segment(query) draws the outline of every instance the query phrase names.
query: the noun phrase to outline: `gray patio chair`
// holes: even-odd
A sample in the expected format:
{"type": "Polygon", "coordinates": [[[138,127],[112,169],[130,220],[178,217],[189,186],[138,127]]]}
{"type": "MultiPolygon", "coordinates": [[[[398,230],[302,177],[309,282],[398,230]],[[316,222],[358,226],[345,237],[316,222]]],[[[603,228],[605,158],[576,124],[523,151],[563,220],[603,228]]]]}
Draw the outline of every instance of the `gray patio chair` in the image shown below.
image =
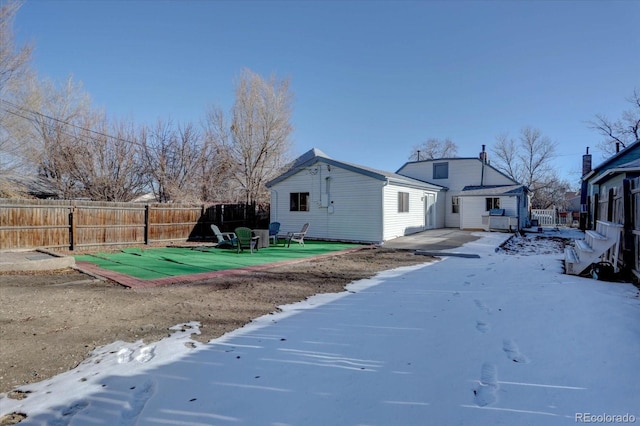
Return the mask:
{"type": "Polygon", "coordinates": [[[211,228],[217,240],[216,247],[220,248],[227,247],[231,248],[235,247],[237,239],[236,234],[232,232],[228,232],[222,233],[218,227],[214,224],[211,224],[211,228]]]}
{"type": "Polygon", "coordinates": [[[288,243],[287,247],[290,247],[291,241],[295,241],[304,246],[304,238],[306,234],[309,227],[309,223],[305,223],[302,228],[301,231],[297,232],[289,232],[287,236],[288,243]]]}

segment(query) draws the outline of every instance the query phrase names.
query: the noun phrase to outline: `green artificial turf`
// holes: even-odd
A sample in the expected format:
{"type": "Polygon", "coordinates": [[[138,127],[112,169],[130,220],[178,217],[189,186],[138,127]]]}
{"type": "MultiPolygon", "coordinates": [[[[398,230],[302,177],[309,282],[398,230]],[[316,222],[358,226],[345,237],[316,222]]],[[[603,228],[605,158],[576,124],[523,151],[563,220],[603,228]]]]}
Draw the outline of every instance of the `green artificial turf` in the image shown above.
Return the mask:
{"type": "Polygon", "coordinates": [[[260,249],[252,253],[247,249],[238,254],[235,249],[217,248],[204,246],[194,247],[136,248],[125,249],[114,253],[98,253],[74,256],[76,260],[94,263],[101,268],[113,271],[141,279],[153,279],[233,269],[291,260],[306,258],[357,247],[359,245],[354,244],[330,242],[308,241],[304,246],[294,243],[290,247],[274,246],[260,249]]]}

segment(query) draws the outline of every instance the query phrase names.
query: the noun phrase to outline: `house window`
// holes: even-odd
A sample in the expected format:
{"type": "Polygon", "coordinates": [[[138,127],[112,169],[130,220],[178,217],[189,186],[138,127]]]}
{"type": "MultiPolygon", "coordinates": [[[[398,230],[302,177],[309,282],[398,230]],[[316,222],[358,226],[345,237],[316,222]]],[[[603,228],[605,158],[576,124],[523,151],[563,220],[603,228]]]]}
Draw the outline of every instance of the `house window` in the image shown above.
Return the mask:
{"type": "Polygon", "coordinates": [[[290,211],[309,211],[309,192],[302,192],[300,193],[290,193],[290,211]]]}
{"type": "Polygon", "coordinates": [[[500,207],[500,198],[496,197],[492,197],[494,198],[486,198],[486,211],[488,211],[494,209],[499,209],[500,207]]]}
{"type": "Polygon", "coordinates": [[[448,162],[441,162],[439,163],[434,163],[433,166],[433,179],[447,179],[448,177],[448,162]]]}
{"type": "Polygon", "coordinates": [[[454,213],[459,213],[459,197],[455,196],[454,196],[452,198],[452,208],[451,212],[454,213]]]}
{"type": "Polygon", "coordinates": [[[409,212],[409,193],[405,192],[398,192],[398,212],[400,213],[405,212],[409,212]]]}

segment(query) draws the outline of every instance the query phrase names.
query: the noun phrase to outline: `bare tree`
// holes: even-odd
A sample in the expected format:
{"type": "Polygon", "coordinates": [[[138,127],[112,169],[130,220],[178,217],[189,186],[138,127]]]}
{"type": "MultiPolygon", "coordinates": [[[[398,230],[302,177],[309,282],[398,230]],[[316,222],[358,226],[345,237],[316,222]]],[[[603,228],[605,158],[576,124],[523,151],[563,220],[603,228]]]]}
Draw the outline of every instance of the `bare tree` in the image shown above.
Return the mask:
{"type": "Polygon", "coordinates": [[[225,126],[216,124],[221,117],[215,117],[215,110],[210,108],[204,125],[204,138],[202,150],[202,159],[199,172],[201,189],[201,197],[203,201],[211,202],[234,203],[244,200],[238,183],[235,176],[239,169],[232,156],[229,140],[223,139],[228,135],[219,133],[219,129],[225,126]]]}
{"type": "Polygon", "coordinates": [[[161,202],[190,201],[201,201],[200,194],[201,187],[200,182],[203,154],[200,135],[190,123],[176,130],[170,123],[159,120],[154,129],[143,128],[139,138],[143,148],[143,159],[149,186],[153,191],[157,199],[161,202]]]}
{"type": "Polygon", "coordinates": [[[226,119],[221,109],[217,107],[210,108],[207,117],[209,135],[221,152],[229,154],[233,163],[234,179],[243,193],[246,203],[267,201],[269,195],[265,186],[266,182],[275,177],[289,160],[289,154],[291,146],[290,135],[292,131],[291,116],[292,95],[289,86],[289,80],[278,80],[273,76],[267,80],[245,68],[241,73],[235,89],[235,102],[232,108],[230,122],[226,119]]]}
{"type": "Polygon", "coordinates": [[[7,92],[15,88],[20,82],[25,74],[30,72],[29,66],[31,58],[32,47],[28,45],[17,47],[15,41],[12,27],[15,16],[22,3],[16,1],[0,2],[0,98],[4,99],[7,95],[7,92]]]}
{"type": "Polygon", "coordinates": [[[82,89],[82,85],[73,81],[70,76],[63,85],[57,86],[52,81],[46,81],[34,88],[32,97],[34,109],[29,110],[24,108],[21,110],[32,124],[32,132],[30,161],[36,165],[38,175],[50,181],[65,198],[71,198],[82,197],[82,188],[78,181],[74,178],[72,165],[78,149],[83,150],[78,144],[76,129],[82,127],[83,123],[91,113],[89,95],[82,89]]]}
{"type": "Polygon", "coordinates": [[[597,146],[606,154],[612,155],[616,153],[616,144],[621,148],[624,148],[635,142],[640,141],[640,90],[635,89],[632,95],[625,100],[631,105],[628,110],[624,111],[621,118],[616,120],[612,120],[602,114],[596,115],[594,119],[588,122],[590,128],[598,132],[605,139],[597,146]]]}
{"type": "Polygon", "coordinates": [[[451,158],[457,156],[458,146],[449,138],[444,139],[430,138],[421,144],[414,145],[408,159],[412,161],[428,160],[440,158],[451,158]]]}
{"type": "Polygon", "coordinates": [[[111,124],[103,111],[92,109],[89,98],[80,85],[69,78],[63,85],[57,86],[49,81],[33,85],[28,104],[34,109],[13,105],[12,112],[30,126],[20,141],[28,148],[29,155],[25,156],[33,165],[33,174],[46,179],[66,198],[85,198],[108,201],[127,201],[140,192],[143,185],[142,169],[139,163],[138,149],[132,124],[111,124]]]}
{"type": "Polygon", "coordinates": [[[143,190],[145,181],[140,158],[141,151],[136,140],[136,132],[132,123],[110,123],[104,114],[98,112],[83,118],[82,127],[75,127],[73,142],[74,147],[72,155],[68,155],[68,168],[72,177],[79,185],[79,193],[83,196],[93,200],[108,201],[130,201],[143,190]]]}
{"type": "Polygon", "coordinates": [[[557,192],[558,186],[568,186],[565,182],[561,182],[552,163],[555,156],[556,143],[546,136],[543,136],[539,129],[528,127],[523,127],[517,140],[509,138],[507,134],[503,134],[497,137],[496,145],[492,149],[493,160],[492,165],[516,181],[527,186],[532,192],[532,207],[537,208],[545,208],[553,204],[559,205],[564,196],[564,192],[557,192]],[[549,200],[547,195],[555,194],[554,198],[549,200]]]}
{"type": "Polygon", "coordinates": [[[24,188],[16,188],[15,182],[11,182],[11,177],[22,169],[25,165],[23,155],[25,151],[18,135],[22,129],[21,124],[23,120],[16,114],[15,105],[19,103],[21,98],[20,94],[25,86],[25,82],[32,78],[30,66],[32,47],[28,45],[16,46],[13,31],[13,21],[22,3],[14,1],[0,2],[0,187],[5,193],[10,192],[20,194],[24,188]]]}

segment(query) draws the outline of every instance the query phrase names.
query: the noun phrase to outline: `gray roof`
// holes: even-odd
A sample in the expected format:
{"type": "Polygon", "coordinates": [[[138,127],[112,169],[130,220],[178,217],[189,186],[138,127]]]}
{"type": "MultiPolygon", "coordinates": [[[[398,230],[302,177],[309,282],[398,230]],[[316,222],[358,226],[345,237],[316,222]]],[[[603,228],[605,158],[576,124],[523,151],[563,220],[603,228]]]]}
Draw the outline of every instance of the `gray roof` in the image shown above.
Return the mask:
{"type": "Polygon", "coordinates": [[[284,180],[303,169],[312,165],[320,161],[338,167],[379,180],[387,181],[406,186],[428,189],[439,190],[446,190],[445,187],[394,173],[351,163],[335,160],[317,148],[313,148],[303,154],[293,161],[287,171],[267,183],[266,186],[270,187],[284,180]]]}
{"type": "Polygon", "coordinates": [[[598,176],[593,179],[591,183],[595,184],[604,180],[612,176],[622,173],[636,173],[640,172],[640,158],[617,166],[604,171],[598,176]]]}
{"type": "Polygon", "coordinates": [[[463,188],[460,196],[500,196],[502,195],[509,196],[521,195],[529,192],[525,185],[494,185],[492,186],[467,186],[463,188]]]}
{"type": "Polygon", "coordinates": [[[640,141],[636,141],[627,147],[607,159],[583,176],[582,179],[586,181],[606,170],[619,167],[624,164],[629,164],[629,162],[625,162],[625,159],[633,161],[640,158],[640,141]]]}
{"type": "MultiPolygon", "coordinates": [[[[441,162],[445,161],[449,162],[450,161],[471,160],[479,162],[483,162],[480,158],[476,157],[448,157],[446,158],[427,159],[416,161],[411,161],[407,162],[396,171],[398,172],[402,171],[408,164],[430,163],[441,162]]],[[[514,183],[519,183],[504,172],[493,166],[488,162],[484,162],[485,166],[492,169],[514,183]]]]}

